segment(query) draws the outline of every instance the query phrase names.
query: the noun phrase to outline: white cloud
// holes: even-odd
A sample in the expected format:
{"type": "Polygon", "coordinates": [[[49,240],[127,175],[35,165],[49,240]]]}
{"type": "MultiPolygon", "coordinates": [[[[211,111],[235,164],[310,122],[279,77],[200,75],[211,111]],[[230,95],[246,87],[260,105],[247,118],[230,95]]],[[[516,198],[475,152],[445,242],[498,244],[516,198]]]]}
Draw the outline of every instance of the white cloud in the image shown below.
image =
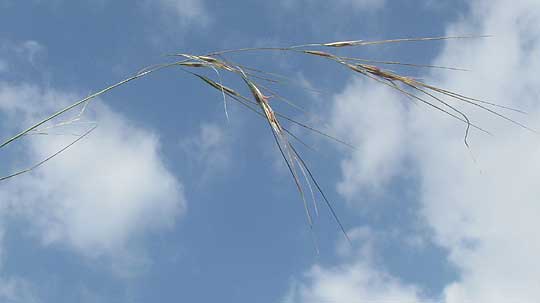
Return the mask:
{"type": "MultiPolygon", "coordinates": [[[[539,223],[536,214],[540,214],[540,191],[537,185],[537,173],[540,167],[539,144],[537,137],[501,121],[488,123],[496,132],[494,137],[478,136],[471,142],[479,164],[472,163],[466,153],[455,152],[460,134],[454,131],[445,123],[425,118],[416,125],[424,135],[417,137],[418,160],[421,170],[424,188],[422,196],[425,218],[434,229],[438,241],[450,251],[451,261],[461,269],[462,275],[461,279],[446,289],[447,303],[468,301],[475,302],[537,302],[540,298],[540,291],[537,286],[540,276],[540,267],[535,259],[540,253],[539,223]],[[444,137],[435,132],[446,132],[444,137]]],[[[448,45],[437,61],[442,64],[466,64],[479,73],[463,76],[450,76],[440,80],[441,85],[454,88],[476,96],[483,96],[501,103],[526,109],[530,112],[529,124],[537,129],[540,124],[540,82],[537,75],[540,66],[540,1],[476,1],[471,21],[465,21],[454,26],[449,33],[462,32],[479,32],[493,34],[497,37],[472,43],[453,43],[448,45]]]]}
{"type": "Polygon", "coordinates": [[[227,144],[227,138],[222,126],[212,123],[202,123],[197,134],[193,137],[185,139],[180,142],[180,147],[191,157],[201,164],[205,163],[207,165],[215,168],[218,167],[223,167],[227,164],[230,150],[227,144]]]}
{"type": "Polygon", "coordinates": [[[217,175],[222,175],[223,170],[226,170],[230,164],[232,147],[230,143],[231,138],[224,129],[227,125],[221,125],[209,122],[203,122],[200,126],[198,132],[192,136],[183,139],[179,142],[179,146],[182,151],[189,159],[189,163],[193,164],[196,169],[195,175],[201,180],[200,186],[206,181],[216,176],[216,171],[221,173],[217,175]]]}
{"type": "Polygon", "coordinates": [[[225,135],[221,126],[213,123],[202,123],[200,126],[199,132],[195,138],[191,138],[188,142],[183,142],[182,145],[187,144],[191,150],[191,148],[195,147],[197,155],[202,159],[213,158],[217,158],[221,157],[219,149],[225,144],[225,135]]]}
{"type": "Polygon", "coordinates": [[[325,1],[313,0],[280,0],[283,7],[290,9],[294,7],[295,8],[298,6],[303,6],[311,4],[325,4],[323,5],[331,4],[330,7],[333,7],[337,5],[342,8],[353,9],[359,11],[377,11],[385,6],[386,0],[338,0],[330,2],[325,1]]]}
{"type": "Polygon", "coordinates": [[[37,55],[44,50],[44,48],[39,42],[32,40],[28,40],[23,42],[17,47],[18,51],[26,56],[28,61],[33,64],[37,55]]]}
{"type": "Polygon", "coordinates": [[[9,69],[7,62],[1,58],[0,59],[0,74],[5,72],[8,71],[8,67],[9,69]]]}
{"type": "Polygon", "coordinates": [[[144,0],[146,6],[153,6],[159,8],[162,12],[169,16],[171,20],[176,20],[180,22],[170,22],[178,24],[179,23],[184,25],[191,24],[206,25],[210,20],[210,15],[203,0],[162,0],[152,1],[144,0]]]}
{"type": "Polygon", "coordinates": [[[315,265],[304,275],[302,280],[294,283],[282,303],[298,303],[303,302],[315,303],[338,302],[354,303],[375,302],[386,302],[390,303],[407,302],[421,302],[421,292],[415,287],[404,283],[398,279],[383,271],[376,269],[373,260],[374,256],[371,247],[373,236],[369,229],[362,228],[353,230],[349,233],[355,243],[362,243],[358,249],[351,251],[350,257],[344,257],[342,265],[327,267],[315,265]]]}
{"type": "Polygon", "coordinates": [[[355,9],[362,10],[374,10],[381,9],[385,4],[385,0],[340,0],[337,2],[341,2],[343,6],[344,5],[348,5],[355,9]]]}
{"type": "Polygon", "coordinates": [[[397,94],[387,94],[387,88],[375,85],[369,81],[362,79],[353,82],[340,94],[335,97],[336,102],[332,113],[332,129],[336,130],[337,136],[348,142],[355,142],[358,149],[352,152],[348,158],[342,162],[343,179],[338,186],[338,191],[350,200],[367,192],[377,194],[393,177],[402,172],[400,165],[402,159],[405,155],[403,147],[406,142],[404,133],[408,131],[402,126],[406,124],[403,112],[403,102],[397,94]],[[380,98],[381,94],[385,94],[385,98],[380,98]]]}
{"type": "Polygon", "coordinates": [[[11,278],[7,279],[0,278],[0,301],[7,303],[29,303],[40,302],[35,296],[32,291],[32,287],[24,280],[11,278]]]}
{"type": "MultiPolygon", "coordinates": [[[[372,121],[363,106],[351,106],[351,112],[341,111],[340,107],[347,103],[348,96],[358,96],[358,104],[363,102],[367,93],[373,99],[382,103],[394,98],[391,92],[377,91],[372,95],[360,81],[347,88],[345,97],[336,100],[334,124],[349,126],[355,144],[372,151],[354,153],[344,162],[343,181],[350,188],[366,186],[367,180],[377,180],[376,186],[383,186],[392,172],[399,171],[401,163],[394,153],[405,153],[419,168],[421,213],[434,232],[434,241],[449,251],[449,260],[459,269],[460,279],[448,284],[443,295],[446,303],[469,302],[537,302],[540,298],[540,267],[536,259],[540,252],[540,244],[538,216],[540,212],[538,177],[540,166],[540,145],[538,137],[501,119],[465,106],[476,123],[494,132],[494,137],[474,132],[469,139],[476,163],[463,144],[463,125],[425,107],[397,108],[390,109],[381,104],[371,111],[387,110],[388,120],[375,131],[365,130],[366,124],[372,121]],[[387,136],[385,144],[376,145],[382,134],[399,129],[401,124],[403,137],[387,136]],[[363,178],[355,177],[350,171],[372,174],[363,178]],[[380,162],[389,167],[379,169],[380,162]],[[368,164],[377,168],[367,171],[368,164]]],[[[452,72],[434,73],[423,77],[428,82],[474,97],[528,110],[528,117],[507,113],[513,117],[527,121],[534,128],[540,127],[540,81],[537,76],[540,65],[540,4],[537,0],[505,1],[477,0],[471,2],[471,15],[450,26],[447,35],[464,34],[490,34],[496,36],[487,39],[448,41],[434,64],[450,66],[464,66],[474,71],[467,73],[452,72]]]]}
{"type": "Polygon", "coordinates": [[[197,21],[197,19],[207,19],[206,13],[206,9],[202,0],[160,0],[161,4],[167,9],[171,9],[175,12],[177,16],[188,19],[192,20],[197,21]]]}
{"type": "Polygon", "coordinates": [[[38,42],[34,40],[30,40],[20,41],[15,42],[7,40],[2,40],[0,43],[0,55],[4,56],[0,60],[0,72],[6,71],[9,65],[7,61],[22,61],[26,63],[35,64],[36,57],[45,51],[45,47],[38,42]]]}
{"type": "MultiPolygon", "coordinates": [[[[162,13],[161,17],[166,16],[177,21],[176,25],[180,24],[184,25],[191,24],[206,25],[210,20],[210,15],[204,0],[138,0],[133,2],[142,5],[143,10],[150,14],[157,12],[153,9],[157,9],[162,13]]],[[[32,0],[30,4],[37,6],[49,6],[57,9],[61,8],[66,0],[32,0]]],[[[82,2],[88,7],[94,9],[102,9],[106,8],[108,4],[114,2],[110,0],[87,0],[82,2]]],[[[15,1],[2,0],[0,3],[0,7],[8,8],[14,5],[15,1]]],[[[161,19],[161,18],[155,19],[154,21],[161,19]]]]}
{"type": "MultiPolygon", "coordinates": [[[[32,232],[46,244],[58,244],[69,247],[86,256],[121,256],[137,237],[157,228],[170,227],[186,207],[181,185],[161,160],[159,139],[156,135],[134,126],[124,117],[115,113],[104,104],[94,103],[91,108],[94,112],[87,114],[99,122],[99,126],[94,133],[35,172],[12,179],[0,187],[0,202],[5,210],[26,220],[32,232]]],[[[39,116],[76,99],[74,95],[29,85],[15,85],[0,83],[0,113],[8,116],[8,122],[21,127],[37,120],[39,116]]],[[[24,157],[30,164],[45,158],[74,138],[67,136],[50,136],[32,137],[24,146],[29,154],[24,157]]],[[[53,132],[81,131],[76,129],[68,131],[59,129],[53,132]]],[[[22,156],[14,163],[21,163],[22,156]]]]}

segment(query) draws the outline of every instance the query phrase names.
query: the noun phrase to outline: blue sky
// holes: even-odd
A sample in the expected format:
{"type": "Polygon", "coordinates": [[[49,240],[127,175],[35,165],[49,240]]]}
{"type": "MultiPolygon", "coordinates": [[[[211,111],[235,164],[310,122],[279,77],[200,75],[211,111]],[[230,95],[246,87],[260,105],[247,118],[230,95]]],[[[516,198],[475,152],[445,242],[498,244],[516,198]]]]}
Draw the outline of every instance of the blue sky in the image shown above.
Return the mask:
{"type": "MultiPolygon", "coordinates": [[[[384,87],[322,60],[281,53],[255,52],[227,57],[246,65],[290,76],[292,85],[279,86],[280,93],[309,110],[303,114],[276,102],[276,107],[299,120],[310,122],[358,147],[355,151],[295,127],[291,128],[317,151],[300,148],[329,197],[353,242],[348,246],[327,209],[323,207],[313,229],[320,253],[316,253],[300,197],[275,145],[266,123],[236,104],[229,103],[227,121],[220,93],[188,74],[170,68],[111,91],[89,105],[82,118],[99,126],[91,135],[38,170],[0,184],[0,302],[256,302],[267,303],[348,302],[538,302],[540,269],[534,260],[540,252],[536,214],[540,213],[536,176],[540,163],[537,137],[507,121],[458,103],[477,124],[492,131],[493,137],[472,130],[469,151],[463,143],[463,125],[384,87]],[[304,88],[309,86],[325,92],[318,95],[304,88]]],[[[297,45],[302,43],[455,35],[494,35],[490,38],[381,45],[337,51],[356,57],[468,68],[469,72],[390,67],[396,71],[472,97],[526,110],[528,115],[504,112],[534,128],[540,124],[540,86],[535,72],[540,68],[540,4],[537,0],[493,1],[276,0],[272,1],[146,0],[130,1],[0,0],[0,136],[6,138],[62,107],[137,72],[144,66],[168,61],[166,53],[201,53],[230,48],[297,45]]],[[[1,151],[0,175],[37,162],[66,142],[65,135],[31,136],[1,151]]],[[[242,80],[224,75],[227,85],[241,89],[242,80]]]]}

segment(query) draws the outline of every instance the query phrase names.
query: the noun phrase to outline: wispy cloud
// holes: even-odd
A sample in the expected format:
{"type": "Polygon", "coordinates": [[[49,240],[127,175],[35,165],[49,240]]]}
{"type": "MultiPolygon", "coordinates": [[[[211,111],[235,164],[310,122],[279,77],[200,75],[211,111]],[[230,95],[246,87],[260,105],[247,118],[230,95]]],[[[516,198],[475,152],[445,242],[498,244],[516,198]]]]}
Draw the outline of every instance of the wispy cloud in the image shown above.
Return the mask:
{"type": "Polygon", "coordinates": [[[4,72],[8,71],[8,66],[7,61],[6,61],[1,58],[0,59],[0,73],[4,73],[4,72]]]}
{"type": "Polygon", "coordinates": [[[359,10],[377,10],[383,8],[385,4],[385,0],[340,0],[337,2],[341,2],[342,5],[346,5],[359,10]]]}
{"type": "Polygon", "coordinates": [[[0,40],[0,72],[6,72],[9,68],[9,62],[23,62],[31,64],[35,64],[37,57],[41,55],[46,50],[45,47],[38,42],[33,40],[16,41],[16,42],[8,40],[0,40]]]}
{"type": "Polygon", "coordinates": [[[25,280],[12,278],[8,279],[0,278],[0,299],[2,302],[17,303],[34,303],[39,301],[33,293],[32,288],[25,280]]]}
{"type": "Polygon", "coordinates": [[[190,162],[196,165],[200,169],[197,173],[201,178],[205,179],[214,174],[216,171],[226,169],[229,164],[231,153],[231,146],[228,140],[231,137],[228,137],[224,128],[225,126],[213,123],[205,122],[201,124],[197,133],[189,138],[185,138],[180,141],[179,146],[183,153],[185,153],[190,160],[190,162]]]}
{"type": "Polygon", "coordinates": [[[208,11],[203,1],[204,0],[158,0],[157,3],[162,7],[163,11],[174,15],[174,17],[179,18],[185,22],[200,24],[206,24],[209,20],[209,16],[208,11]]]}
{"type": "Polygon", "coordinates": [[[183,31],[186,27],[194,25],[199,26],[207,26],[211,20],[211,15],[205,4],[204,0],[159,0],[155,1],[145,0],[140,0],[141,6],[148,16],[153,18],[153,22],[158,20],[166,27],[168,32],[183,31]],[[155,17],[157,15],[161,17],[156,20],[155,17]]]}
{"type": "MultiPolygon", "coordinates": [[[[153,22],[159,21],[164,17],[171,20],[176,20],[175,25],[181,25],[185,26],[193,24],[199,25],[206,25],[211,19],[209,11],[206,6],[205,0],[137,0],[132,3],[137,5],[145,12],[151,16],[153,22]],[[161,18],[155,18],[158,11],[161,18]]],[[[61,10],[67,1],[65,0],[30,0],[31,4],[35,6],[46,6],[51,7],[57,10],[61,10]]],[[[106,8],[114,1],[108,0],[85,0],[81,3],[88,8],[101,10],[106,8]]],[[[4,7],[8,8],[16,4],[16,1],[4,0],[0,0],[0,7],[4,7]]]]}
{"type": "MultiPolygon", "coordinates": [[[[363,12],[375,11],[383,8],[386,4],[386,0],[337,0],[331,2],[332,7],[339,6],[346,9],[352,9],[358,11],[365,11],[363,12]]],[[[294,8],[300,6],[319,4],[323,5],[330,4],[330,2],[315,0],[316,1],[306,0],[282,0],[281,3],[286,8],[294,8]]]]}

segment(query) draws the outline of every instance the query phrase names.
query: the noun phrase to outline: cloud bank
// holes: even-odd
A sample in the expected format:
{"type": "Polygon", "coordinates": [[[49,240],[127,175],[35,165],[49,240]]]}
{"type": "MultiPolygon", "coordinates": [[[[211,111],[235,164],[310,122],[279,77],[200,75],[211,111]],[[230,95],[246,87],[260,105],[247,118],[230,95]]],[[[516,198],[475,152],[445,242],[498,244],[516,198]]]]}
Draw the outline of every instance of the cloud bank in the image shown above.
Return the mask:
{"type": "MultiPolygon", "coordinates": [[[[404,159],[410,159],[417,172],[421,216],[433,232],[432,241],[449,251],[449,261],[458,269],[459,279],[449,282],[440,296],[445,303],[479,302],[537,302],[540,298],[540,267],[536,259],[540,252],[540,244],[538,215],[540,211],[538,177],[540,169],[540,142],[536,135],[501,119],[462,104],[455,104],[467,110],[475,123],[493,132],[494,136],[473,132],[469,140],[473,157],[463,144],[464,126],[458,122],[422,106],[403,107],[396,103],[396,95],[390,91],[377,88],[375,83],[367,84],[362,80],[354,81],[336,98],[333,119],[334,126],[360,147],[360,151],[349,154],[342,164],[342,179],[337,189],[356,205],[361,205],[361,197],[366,190],[393,190],[386,185],[402,172],[404,159]]],[[[470,14],[447,28],[447,35],[472,34],[488,34],[496,36],[488,39],[449,41],[433,63],[439,65],[467,67],[474,72],[431,73],[423,76],[425,81],[470,96],[526,110],[528,115],[504,112],[512,117],[526,122],[531,127],[538,129],[540,125],[540,81],[537,76],[540,64],[540,2],[534,0],[508,1],[471,1],[470,14]]],[[[381,272],[365,266],[361,269],[353,264],[337,270],[325,267],[310,271],[301,285],[302,293],[294,302],[361,302],[372,301],[374,296],[364,289],[377,290],[378,294],[390,293],[381,284],[391,289],[402,290],[407,284],[377,278],[381,272]]],[[[398,302],[415,301],[413,293],[405,291],[398,302]]]]}
{"type": "MultiPolygon", "coordinates": [[[[133,240],[155,229],[170,227],[178,216],[184,212],[186,204],[181,184],[166,167],[160,155],[159,138],[150,132],[133,125],[124,117],[114,112],[103,103],[95,103],[90,107],[94,110],[86,115],[99,122],[99,126],[93,134],[33,173],[14,178],[0,186],[0,202],[5,215],[25,220],[31,231],[45,244],[61,244],[89,257],[122,255],[133,240]]],[[[27,84],[19,85],[0,83],[0,113],[4,115],[6,124],[20,128],[26,126],[67,103],[77,99],[75,95],[27,84]]],[[[19,167],[28,166],[45,158],[73,140],[71,133],[81,133],[81,128],[59,128],[48,131],[50,135],[29,137],[17,157],[9,159],[11,163],[17,163],[19,167]]]]}

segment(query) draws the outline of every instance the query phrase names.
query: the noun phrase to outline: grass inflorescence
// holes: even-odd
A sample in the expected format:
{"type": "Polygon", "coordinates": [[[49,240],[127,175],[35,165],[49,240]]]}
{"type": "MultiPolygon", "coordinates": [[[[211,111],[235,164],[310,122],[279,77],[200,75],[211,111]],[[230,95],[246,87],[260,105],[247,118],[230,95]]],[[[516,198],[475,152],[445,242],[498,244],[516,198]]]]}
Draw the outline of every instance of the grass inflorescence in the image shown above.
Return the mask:
{"type": "MultiPolygon", "coordinates": [[[[170,68],[174,68],[196,77],[211,87],[222,93],[226,116],[228,98],[259,116],[267,122],[277,147],[290,173],[303,202],[309,227],[313,225],[312,211],[317,215],[319,211],[316,200],[317,193],[322,198],[347,239],[347,234],[332,205],[318,182],[309,166],[295,147],[292,140],[307,145],[289,130],[283,122],[290,123],[354,149],[351,144],[321,130],[316,126],[298,121],[273,108],[274,103],[272,99],[280,100],[297,109],[304,110],[262,83],[283,84],[286,78],[263,70],[234,63],[225,57],[229,54],[272,51],[298,54],[320,59],[342,66],[355,74],[366,77],[413,100],[428,106],[464,124],[465,128],[464,143],[469,148],[468,137],[471,127],[487,134],[489,132],[469,119],[468,115],[450,102],[450,100],[460,102],[478,108],[530,131],[534,131],[525,125],[510,118],[500,111],[505,110],[522,112],[520,110],[473,98],[399,74],[383,67],[389,65],[398,65],[411,68],[432,68],[456,71],[466,71],[461,68],[409,63],[393,61],[382,61],[340,56],[333,51],[338,48],[362,47],[381,44],[460,39],[480,38],[485,36],[460,36],[456,37],[437,37],[397,39],[374,41],[357,40],[307,44],[284,47],[243,48],[211,52],[202,55],[179,53],[170,56],[181,60],[146,67],[134,75],[105,88],[62,109],[22,131],[0,144],[0,150],[26,136],[45,133],[56,126],[74,123],[75,119],[68,120],[48,127],[42,127],[52,120],[82,106],[78,120],[91,100],[113,89],[161,70],[170,68]],[[237,76],[249,90],[250,96],[243,95],[237,90],[223,83],[221,73],[230,73],[237,76]],[[201,74],[200,69],[209,69],[216,75],[217,79],[201,74]]],[[[0,178],[1,182],[34,170],[60,154],[94,130],[97,125],[90,124],[88,130],[60,150],[36,164],[0,178]]]]}

